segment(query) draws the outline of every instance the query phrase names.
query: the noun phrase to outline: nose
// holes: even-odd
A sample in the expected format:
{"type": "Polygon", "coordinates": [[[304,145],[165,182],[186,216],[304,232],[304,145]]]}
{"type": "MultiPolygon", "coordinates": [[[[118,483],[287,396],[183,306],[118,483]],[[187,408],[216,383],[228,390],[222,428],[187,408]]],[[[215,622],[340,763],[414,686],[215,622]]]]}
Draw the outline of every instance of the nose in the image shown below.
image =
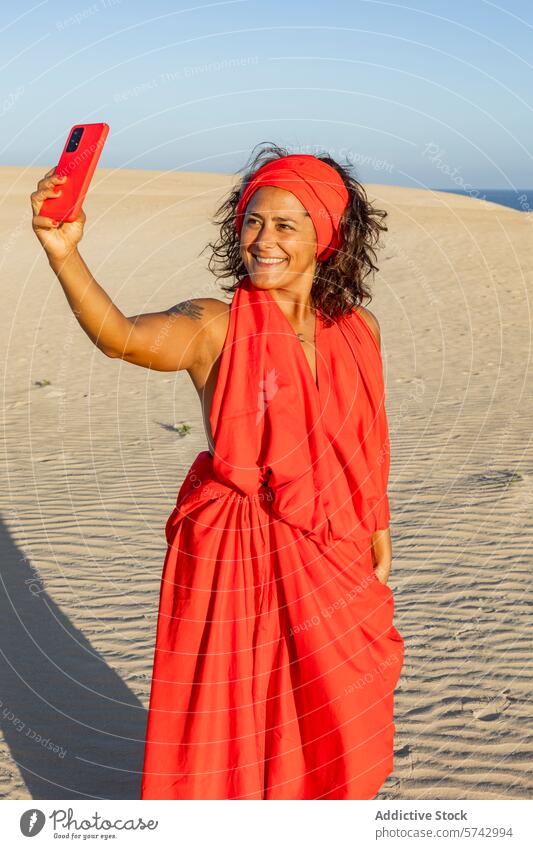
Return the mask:
{"type": "Polygon", "coordinates": [[[272,247],[277,243],[276,234],[274,222],[263,222],[263,223],[253,242],[255,246],[263,248],[272,247]]]}

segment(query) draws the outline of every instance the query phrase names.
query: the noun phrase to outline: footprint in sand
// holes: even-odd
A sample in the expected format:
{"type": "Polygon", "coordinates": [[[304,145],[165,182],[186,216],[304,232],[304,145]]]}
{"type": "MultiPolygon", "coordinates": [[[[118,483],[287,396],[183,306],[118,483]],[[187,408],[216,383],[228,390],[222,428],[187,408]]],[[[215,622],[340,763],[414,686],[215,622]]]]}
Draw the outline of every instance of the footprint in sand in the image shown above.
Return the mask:
{"type": "Polygon", "coordinates": [[[497,720],[510,704],[510,702],[504,694],[493,698],[488,697],[484,699],[480,699],[472,700],[470,704],[464,706],[471,711],[474,718],[481,721],[489,722],[497,720]]]}

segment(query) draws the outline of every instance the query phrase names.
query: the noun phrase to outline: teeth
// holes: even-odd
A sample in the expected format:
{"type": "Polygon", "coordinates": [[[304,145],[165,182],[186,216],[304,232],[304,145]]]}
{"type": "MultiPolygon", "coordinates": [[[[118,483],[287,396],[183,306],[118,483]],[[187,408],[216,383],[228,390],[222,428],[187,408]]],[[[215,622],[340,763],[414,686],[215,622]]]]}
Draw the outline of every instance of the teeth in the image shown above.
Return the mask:
{"type": "Polygon", "coordinates": [[[264,264],[278,264],[285,261],[284,259],[274,258],[262,258],[255,256],[255,260],[259,263],[264,264]]]}

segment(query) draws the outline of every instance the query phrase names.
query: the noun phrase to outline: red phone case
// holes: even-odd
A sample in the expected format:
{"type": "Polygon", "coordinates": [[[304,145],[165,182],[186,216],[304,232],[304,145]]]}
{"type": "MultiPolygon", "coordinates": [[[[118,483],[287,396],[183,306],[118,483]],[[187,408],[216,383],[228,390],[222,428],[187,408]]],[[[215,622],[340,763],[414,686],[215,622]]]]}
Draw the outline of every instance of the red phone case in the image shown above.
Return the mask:
{"type": "Polygon", "coordinates": [[[54,176],[67,176],[67,180],[61,184],[57,184],[55,188],[61,190],[61,195],[56,198],[46,198],[43,203],[39,214],[60,221],[72,222],[77,219],[106,139],[109,132],[109,125],[104,123],[74,125],[70,131],[58,164],[55,170],[54,176]]]}

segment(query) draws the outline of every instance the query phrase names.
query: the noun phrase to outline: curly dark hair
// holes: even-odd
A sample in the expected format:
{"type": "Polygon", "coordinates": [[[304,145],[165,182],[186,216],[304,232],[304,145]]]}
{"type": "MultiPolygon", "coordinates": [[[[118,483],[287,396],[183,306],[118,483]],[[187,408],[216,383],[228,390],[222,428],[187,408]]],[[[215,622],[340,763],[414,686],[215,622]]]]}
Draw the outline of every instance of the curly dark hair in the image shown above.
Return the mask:
{"type": "MultiPolygon", "coordinates": [[[[375,264],[376,256],[374,247],[379,245],[380,232],[389,230],[382,221],[388,213],[372,206],[363,187],[350,172],[353,167],[352,162],[343,167],[325,152],[316,157],[334,168],[341,176],[349,193],[349,201],[340,222],[340,233],[342,237],[342,248],[324,261],[318,261],[311,291],[313,306],[327,320],[336,320],[340,315],[349,313],[366,299],[367,303],[373,299],[365,279],[368,275],[379,270],[375,264]]],[[[273,143],[261,141],[268,146],[257,153],[245,168],[245,172],[239,184],[230,190],[230,194],[219,207],[212,222],[220,227],[220,238],[215,242],[209,242],[205,249],[212,248],[212,254],[208,263],[209,270],[218,278],[235,277],[235,283],[220,287],[229,294],[237,289],[240,282],[248,273],[240,254],[240,240],[235,226],[237,204],[244,188],[258,169],[267,163],[289,155],[289,151],[273,143]]]]}

